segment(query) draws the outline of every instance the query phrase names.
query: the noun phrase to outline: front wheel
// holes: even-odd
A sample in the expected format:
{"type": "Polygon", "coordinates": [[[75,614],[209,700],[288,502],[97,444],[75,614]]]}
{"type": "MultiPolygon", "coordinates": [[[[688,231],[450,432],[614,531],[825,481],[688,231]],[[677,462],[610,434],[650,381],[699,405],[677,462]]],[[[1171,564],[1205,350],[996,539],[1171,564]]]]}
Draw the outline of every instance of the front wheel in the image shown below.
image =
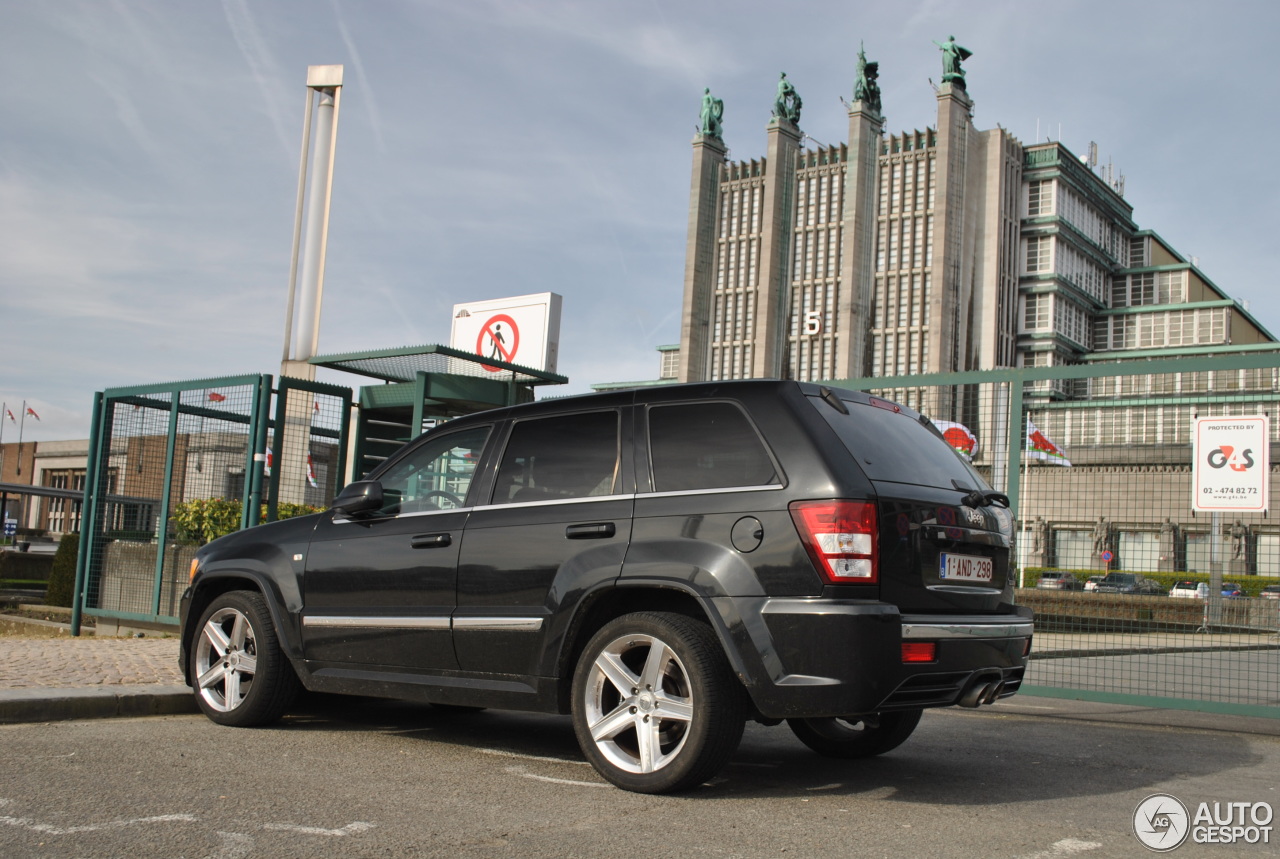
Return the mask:
{"type": "Polygon", "coordinates": [[[740,742],[745,720],[742,693],[714,634],[707,625],[679,614],[644,612],[619,617],[601,629],[583,651],[573,678],[572,717],[577,738],[587,759],[602,776],[620,788],[641,793],[666,793],[694,787],[715,775],[725,766],[740,742]]]}
{"type": "Polygon", "coordinates": [[[908,739],[919,723],[922,715],[922,710],[907,710],[877,714],[842,717],[788,719],[788,725],[797,738],[812,750],[827,757],[850,759],[869,757],[882,754],[896,748],[908,739]]]}
{"type": "Polygon", "coordinates": [[[202,615],[191,650],[191,670],[198,707],[217,724],[244,727],[268,724],[279,719],[297,695],[301,685],[280,647],[265,600],[259,593],[250,591],[231,591],[216,598],[202,615]]]}

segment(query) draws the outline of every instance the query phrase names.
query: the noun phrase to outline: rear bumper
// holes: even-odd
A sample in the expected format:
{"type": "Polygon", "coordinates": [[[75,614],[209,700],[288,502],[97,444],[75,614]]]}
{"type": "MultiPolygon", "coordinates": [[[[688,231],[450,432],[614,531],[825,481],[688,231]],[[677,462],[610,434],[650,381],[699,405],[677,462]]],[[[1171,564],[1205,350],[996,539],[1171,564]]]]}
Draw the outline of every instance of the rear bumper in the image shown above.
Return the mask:
{"type": "Polygon", "coordinates": [[[990,702],[1014,694],[1021,684],[1034,629],[1029,608],[1011,606],[1006,614],[974,616],[938,615],[901,615],[893,605],[869,601],[812,599],[725,598],[715,601],[737,653],[735,663],[760,715],[770,718],[819,717],[990,702]],[[937,658],[928,663],[903,663],[903,642],[933,642],[937,658]]]}

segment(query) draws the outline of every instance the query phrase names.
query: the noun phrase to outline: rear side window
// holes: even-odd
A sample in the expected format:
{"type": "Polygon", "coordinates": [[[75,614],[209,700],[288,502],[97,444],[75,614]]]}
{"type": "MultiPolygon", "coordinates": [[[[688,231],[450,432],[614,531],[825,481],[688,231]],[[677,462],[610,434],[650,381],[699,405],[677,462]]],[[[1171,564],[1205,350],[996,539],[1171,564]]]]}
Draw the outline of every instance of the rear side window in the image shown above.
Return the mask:
{"type": "Polygon", "coordinates": [[[734,404],[723,402],[705,402],[652,407],[648,413],[650,451],[654,489],[659,492],[700,490],[776,484],[780,482],[772,460],[761,439],[744,413],[734,404]]]}
{"type": "Polygon", "coordinates": [[[618,491],[619,471],[619,418],[616,410],[527,420],[515,424],[499,469],[494,500],[496,504],[556,500],[610,495],[618,491]]]}
{"type": "Polygon", "coordinates": [[[909,415],[855,401],[844,400],[850,414],[842,414],[824,403],[811,399],[817,409],[832,427],[871,480],[953,488],[952,479],[971,489],[986,488],[986,482],[934,431],[909,415]]]}

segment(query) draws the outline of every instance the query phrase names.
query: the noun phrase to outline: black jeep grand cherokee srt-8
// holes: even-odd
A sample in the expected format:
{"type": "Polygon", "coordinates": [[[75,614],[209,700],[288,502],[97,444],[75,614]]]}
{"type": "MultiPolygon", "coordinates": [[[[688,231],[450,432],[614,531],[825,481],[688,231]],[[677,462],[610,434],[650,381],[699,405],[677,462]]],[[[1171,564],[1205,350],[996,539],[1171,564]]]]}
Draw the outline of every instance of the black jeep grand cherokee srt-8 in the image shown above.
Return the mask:
{"type": "Polygon", "coordinates": [[[203,711],[218,724],[258,725],[280,718],[300,686],[319,691],[412,699],[443,705],[570,713],[584,754],[606,779],[628,790],[662,793],[695,786],[717,773],[735,752],[747,717],[773,724],[785,719],[799,738],[818,753],[851,759],[889,751],[910,736],[924,708],[989,703],[1019,688],[1032,638],[1030,610],[1013,605],[1008,553],[1014,525],[1005,498],[989,488],[920,414],[865,394],[781,380],[671,386],[545,401],[455,419],[425,434],[340,495],[327,512],[232,533],[200,549],[182,605],[182,667],[203,711]]]}

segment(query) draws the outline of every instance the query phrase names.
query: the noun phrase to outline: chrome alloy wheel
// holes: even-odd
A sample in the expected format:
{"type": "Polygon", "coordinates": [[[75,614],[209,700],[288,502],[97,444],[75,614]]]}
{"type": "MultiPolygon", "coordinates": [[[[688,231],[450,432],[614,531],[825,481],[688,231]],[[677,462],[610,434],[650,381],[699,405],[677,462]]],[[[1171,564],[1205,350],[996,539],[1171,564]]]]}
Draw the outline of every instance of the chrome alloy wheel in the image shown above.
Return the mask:
{"type": "Polygon", "coordinates": [[[226,607],[217,611],[209,617],[200,633],[196,647],[195,660],[197,676],[196,685],[200,696],[211,708],[219,712],[231,712],[241,705],[250,691],[257,671],[257,638],[248,617],[236,608],[226,607]]]}
{"type": "Polygon", "coordinates": [[[688,674],[681,661],[666,643],[651,635],[631,634],[614,639],[597,656],[587,676],[585,717],[591,737],[599,751],[614,765],[627,772],[645,774],[660,770],[678,756],[686,741],[694,707],[688,674]]]}

